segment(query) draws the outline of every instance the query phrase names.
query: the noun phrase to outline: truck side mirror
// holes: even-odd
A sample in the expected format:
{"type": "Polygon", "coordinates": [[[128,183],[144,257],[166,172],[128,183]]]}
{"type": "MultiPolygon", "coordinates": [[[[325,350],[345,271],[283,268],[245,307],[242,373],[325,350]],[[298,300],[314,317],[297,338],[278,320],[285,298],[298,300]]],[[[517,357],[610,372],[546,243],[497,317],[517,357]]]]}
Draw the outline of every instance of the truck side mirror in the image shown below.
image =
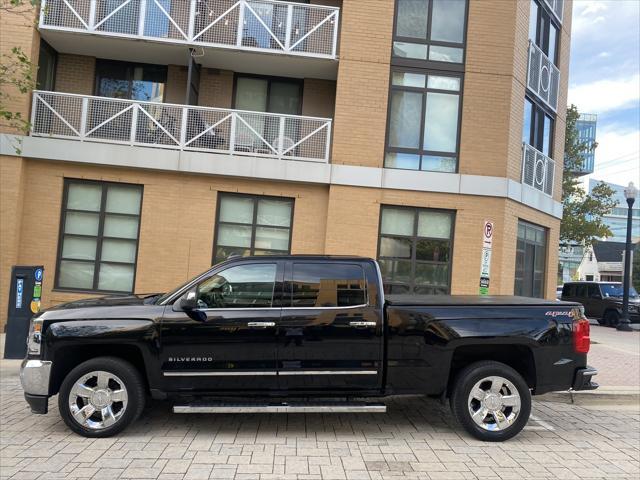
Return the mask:
{"type": "Polygon", "coordinates": [[[173,305],[173,310],[178,311],[191,312],[197,308],[197,293],[195,288],[188,291],[179,298],[173,305]]]}

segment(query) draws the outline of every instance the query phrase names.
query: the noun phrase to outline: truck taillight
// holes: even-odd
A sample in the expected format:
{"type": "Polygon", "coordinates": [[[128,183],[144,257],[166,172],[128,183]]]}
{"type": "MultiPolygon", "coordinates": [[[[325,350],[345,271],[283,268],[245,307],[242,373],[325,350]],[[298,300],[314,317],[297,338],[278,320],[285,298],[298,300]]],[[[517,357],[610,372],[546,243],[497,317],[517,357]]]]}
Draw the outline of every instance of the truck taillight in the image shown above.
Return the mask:
{"type": "Polygon", "coordinates": [[[584,315],[584,310],[581,308],[575,311],[576,314],[574,318],[573,329],[574,350],[578,353],[588,353],[590,346],[590,327],[588,319],[584,315]]]}

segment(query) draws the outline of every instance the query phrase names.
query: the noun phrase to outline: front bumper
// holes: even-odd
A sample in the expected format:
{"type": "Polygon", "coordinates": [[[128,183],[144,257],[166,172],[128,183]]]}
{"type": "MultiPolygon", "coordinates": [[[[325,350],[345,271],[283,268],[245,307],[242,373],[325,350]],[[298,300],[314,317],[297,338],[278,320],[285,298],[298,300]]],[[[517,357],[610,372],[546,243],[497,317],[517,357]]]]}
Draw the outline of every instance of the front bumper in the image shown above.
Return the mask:
{"type": "Polygon", "coordinates": [[[574,390],[593,390],[599,387],[598,383],[592,382],[592,377],[598,374],[597,369],[588,366],[585,368],[581,368],[576,371],[572,388],[574,390]]]}
{"type": "Polygon", "coordinates": [[[43,414],[47,413],[48,407],[49,385],[52,366],[52,362],[30,359],[24,359],[21,365],[20,378],[26,401],[30,406],[33,413],[43,414]]]}

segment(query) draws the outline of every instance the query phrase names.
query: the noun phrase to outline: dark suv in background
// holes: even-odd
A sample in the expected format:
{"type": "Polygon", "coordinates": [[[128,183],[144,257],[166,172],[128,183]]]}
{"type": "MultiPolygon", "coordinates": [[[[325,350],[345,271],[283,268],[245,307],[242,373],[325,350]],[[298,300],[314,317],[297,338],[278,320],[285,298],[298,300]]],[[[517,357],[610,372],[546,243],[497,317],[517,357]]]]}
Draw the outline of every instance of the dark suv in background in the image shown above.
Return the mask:
{"type": "MultiPolygon", "coordinates": [[[[595,282],[583,281],[581,282],[569,282],[564,284],[562,291],[561,300],[566,301],[574,301],[580,303],[584,306],[586,317],[597,319],[601,325],[612,326],[617,326],[622,313],[622,304],[623,288],[621,282],[595,282]]],[[[630,286],[629,299],[629,316],[631,323],[640,323],[640,299],[635,289],[630,286]]]]}

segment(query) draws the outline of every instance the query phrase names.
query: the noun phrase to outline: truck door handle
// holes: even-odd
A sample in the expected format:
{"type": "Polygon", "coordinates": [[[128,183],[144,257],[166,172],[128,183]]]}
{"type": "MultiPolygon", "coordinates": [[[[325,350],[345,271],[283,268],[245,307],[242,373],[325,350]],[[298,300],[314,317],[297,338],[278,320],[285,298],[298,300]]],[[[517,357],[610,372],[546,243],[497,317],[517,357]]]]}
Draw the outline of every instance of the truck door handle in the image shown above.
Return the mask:
{"type": "Polygon", "coordinates": [[[248,321],[247,326],[251,328],[262,328],[273,327],[275,326],[275,322],[249,322],[248,321]]]}
{"type": "Polygon", "coordinates": [[[376,326],[376,322],[372,321],[353,321],[349,323],[350,326],[357,327],[374,327],[376,326]]]}

